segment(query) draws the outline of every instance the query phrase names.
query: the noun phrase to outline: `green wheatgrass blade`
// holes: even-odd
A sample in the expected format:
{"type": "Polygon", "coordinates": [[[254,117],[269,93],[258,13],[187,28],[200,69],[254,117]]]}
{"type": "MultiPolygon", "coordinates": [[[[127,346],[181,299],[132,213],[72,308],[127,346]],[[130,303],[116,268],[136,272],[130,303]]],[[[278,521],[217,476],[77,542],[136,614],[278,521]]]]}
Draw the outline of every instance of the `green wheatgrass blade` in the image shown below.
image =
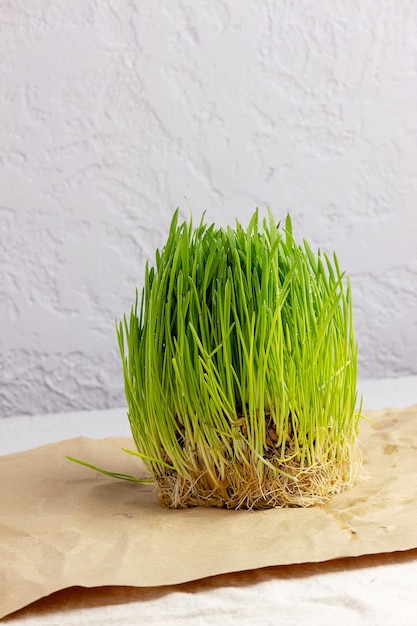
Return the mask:
{"type": "Polygon", "coordinates": [[[122,448],[125,452],[131,455],[137,456],[143,460],[149,461],[160,464],[168,468],[169,469],[173,470],[176,469],[172,466],[158,459],[155,459],[151,457],[145,455],[137,451],[133,451],[129,449],[125,448],[122,448]]]}
{"type": "Polygon", "coordinates": [[[141,479],[133,476],[121,473],[113,472],[102,469],[94,465],[71,456],[66,456],[67,459],[80,465],[87,467],[105,475],[110,477],[137,483],[144,484],[153,484],[156,482],[152,479],[146,478],[141,479]]]}

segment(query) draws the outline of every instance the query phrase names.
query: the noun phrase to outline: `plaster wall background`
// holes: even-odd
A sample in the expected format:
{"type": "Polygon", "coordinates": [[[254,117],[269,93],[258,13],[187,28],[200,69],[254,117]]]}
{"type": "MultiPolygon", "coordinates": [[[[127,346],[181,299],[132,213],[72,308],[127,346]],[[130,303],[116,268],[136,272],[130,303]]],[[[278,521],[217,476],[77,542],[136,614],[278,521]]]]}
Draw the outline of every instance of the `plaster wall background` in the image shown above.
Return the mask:
{"type": "Polygon", "coordinates": [[[360,373],[363,378],[417,374],[417,3],[412,0],[325,0],[321,2],[273,0],[161,0],[157,2],[118,0],[13,0],[0,2],[0,416],[122,405],[124,398],[114,321],[130,309],[136,286],[141,287],[145,260],[164,242],[173,210],[180,204],[184,218],[189,216],[187,197],[196,220],[205,209],[208,220],[223,225],[237,217],[245,224],[255,207],[271,207],[278,220],[292,213],[295,235],[331,253],[334,249],[353,281],[356,334],[360,349],[360,373]]]}

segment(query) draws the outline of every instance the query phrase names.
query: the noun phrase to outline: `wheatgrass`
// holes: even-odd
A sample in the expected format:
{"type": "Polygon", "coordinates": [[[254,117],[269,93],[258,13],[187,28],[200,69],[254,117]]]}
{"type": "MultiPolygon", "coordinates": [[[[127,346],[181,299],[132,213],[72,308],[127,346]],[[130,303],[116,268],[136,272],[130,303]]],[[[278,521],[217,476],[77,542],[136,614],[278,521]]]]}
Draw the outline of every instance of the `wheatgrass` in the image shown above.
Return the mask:
{"type": "Polygon", "coordinates": [[[356,389],[358,353],[354,337],[350,280],[340,270],[336,255],[315,254],[305,240],[300,246],[293,237],[291,219],[287,217],[285,227],[277,226],[271,212],[261,222],[257,209],[245,230],[240,223],[224,229],[205,224],[204,217],[195,229],[191,220],[179,224],[179,211],[175,211],[165,246],[156,252],[154,265],[146,265],[144,286],[131,311],[117,327],[130,425],[138,455],[156,482],[160,502],[168,507],[211,506],[234,508],[265,508],[285,506],[307,506],[325,502],[328,498],[352,485],[360,471],[361,464],[357,438],[361,416],[356,389]]]}

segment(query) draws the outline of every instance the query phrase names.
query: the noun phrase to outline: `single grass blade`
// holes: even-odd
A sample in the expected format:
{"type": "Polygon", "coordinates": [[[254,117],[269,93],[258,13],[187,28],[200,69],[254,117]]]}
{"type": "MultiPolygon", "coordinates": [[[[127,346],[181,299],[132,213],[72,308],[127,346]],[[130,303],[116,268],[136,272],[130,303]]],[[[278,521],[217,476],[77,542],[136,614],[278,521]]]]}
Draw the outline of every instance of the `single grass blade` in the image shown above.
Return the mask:
{"type": "Polygon", "coordinates": [[[108,471],[89,463],[76,458],[70,456],[66,456],[67,459],[73,462],[89,468],[99,472],[105,475],[110,477],[142,484],[153,484],[155,483],[154,479],[142,479],[126,474],[108,471]]]}

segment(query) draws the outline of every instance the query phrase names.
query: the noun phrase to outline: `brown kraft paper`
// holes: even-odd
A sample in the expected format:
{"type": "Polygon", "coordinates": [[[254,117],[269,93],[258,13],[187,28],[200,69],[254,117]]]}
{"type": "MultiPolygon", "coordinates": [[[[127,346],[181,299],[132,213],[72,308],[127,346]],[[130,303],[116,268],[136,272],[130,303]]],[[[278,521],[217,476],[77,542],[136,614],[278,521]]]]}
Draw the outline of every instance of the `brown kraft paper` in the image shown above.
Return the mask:
{"type": "Polygon", "coordinates": [[[263,511],[238,511],[204,508],[177,510],[164,508],[158,503],[155,488],[113,479],[68,461],[64,456],[71,455],[108,470],[145,477],[146,473],[139,459],[126,454],[120,448],[133,446],[131,439],[117,438],[95,440],[82,437],[44,446],[30,451],[0,457],[0,618],[58,590],[73,586],[95,587],[106,586],[157,586],[177,584],[219,574],[277,565],[324,561],[341,557],[399,551],[417,547],[417,405],[409,408],[365,412],[372,422],[363,421],[360,436],[365,470],[370,477],[323,505],[305,509],[274,509],[263,511]]]}

